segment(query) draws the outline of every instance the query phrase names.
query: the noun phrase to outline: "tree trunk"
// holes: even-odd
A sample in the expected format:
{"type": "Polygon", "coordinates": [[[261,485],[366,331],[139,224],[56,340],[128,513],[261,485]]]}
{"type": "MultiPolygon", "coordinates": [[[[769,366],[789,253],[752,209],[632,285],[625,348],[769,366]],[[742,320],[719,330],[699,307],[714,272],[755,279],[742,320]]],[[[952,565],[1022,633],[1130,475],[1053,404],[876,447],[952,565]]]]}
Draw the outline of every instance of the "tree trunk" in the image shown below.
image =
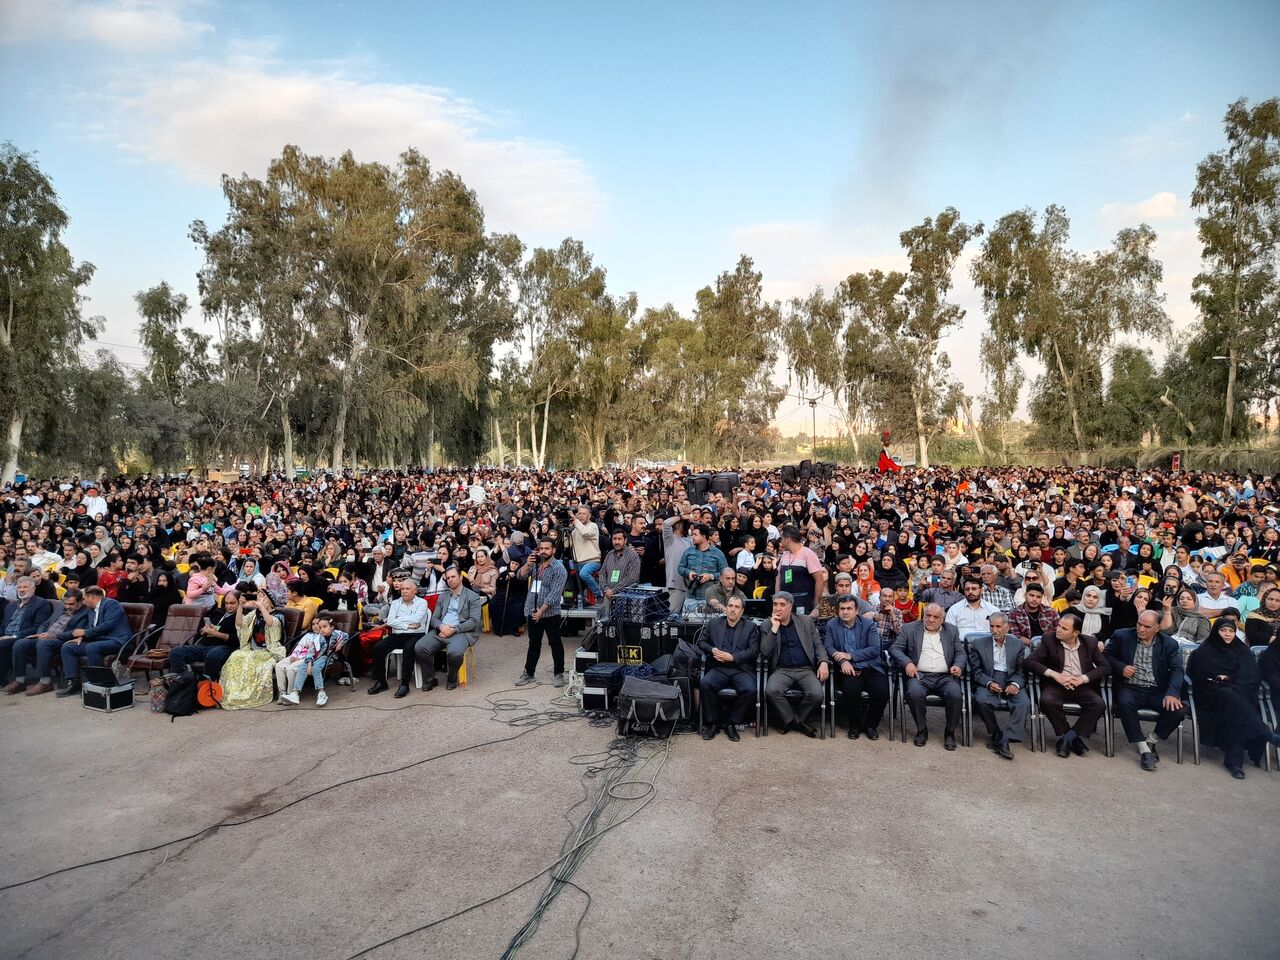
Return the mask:
{"type": "Polygon", "coordinates": [[[434,472],[435,466],[435,423],[434,408],[431,409],[430,417],[428,444],[428,468],[434,472]]]}
{"type": "Polygon", "coordinates": [[[520,469],[522,462],[522,443],[521,420],[517,417],[515,429],[516,446],[515,455],[515,467],[520,469]]]}
{"type": "Polygon", "coordinates": [[[1224,413],[1222,436],[1222,442],[1224,446],[1229,445],[1231,441],[1234,409],[1234,396],[1238,367],[1238,351],[1233,345],[1229,350],[1229,367],[1226,391],[1226,405],[1224,413]]]}
{"type": "Polygon", "coordinates": [[[974,418],[971,399],[967,395],[962,397],[961,405],[973,436],[979,455],[985,464],[987,460],[987,452],[981,434],[977,420],[974,418]]]}
{"type": "Polygon", "coordinates": [[[0,476],[0,483],[14,483],[17,471],[19,450],[21,445],[24,423],[24,414],[15,410],[10,416],[3,472],[0,476]]]}
{"type": "Polygon", "coordinates": [[[1055,359],[1065,392],[1071,419],[1073,434],[1077,444],[1078,453],[1082,463],[1087,459],[1087,453],[1077,400],[1072,379],[1068,376],[1061,353],[1055,342],[1053,348],[1055,359]]]}
{"type": "Polygon", "coordinates": [[[917,467],[924,469],[929,468],[928,451],[928,439],[924,430],[923,411],[918,392],[913,390],[912,394],[917,442],[917,467]]]}
{"type": "Polygon", "coordinates": [[[1170,397],[1170,388],[1166,387],[1164,394],[1160,397],[1160,402],[1174,412],[1182,422],[1187,432],[1187,438],[1189,443],[1194,441],[1196,432],[1196,428],[1194,424],[1186,415],[1173,401],[1170,397]]]}
{"type": "Polygon", "coordinates": [[[335,426],[335,430],[330,461],[330,468],[335,474],[340,472],[345,451],[345,429],[349,406],[349,399],[348,382],[354,379],[344,371],[342,386],[335,426]]]}
{"type": "Polygon", "coordinates": [[[283,443],[283,472],[286,482],[292,482],[295,472],[294,459],[293,440],[287,407],[282,407],[281,420],[283,443]]]}
{"type": "Polygon", "coordinates": [[[546,447],[549,422],[549,410],[551,398],[551,388],[548,386],[546,397],[543,406],[543,417],[541,433],[541,440],[538,452],[537,461],[539,468],[545,467],[546,457],[546,447]]]}
{"type": "Polygon", "coordinates": [[[537,429],[537,409],[536,404],[531,406],[530,417],[530,436],[531,444],[530,449],[531,465],[536,469],[540,469],[542,465],[539,461],[538,456],[537,429]]]}
{"type": "Polygon", "coordinates": [[[498,467],[501,468],[505,466],[505,453],[500,420],[496,415],[493,420],[497,450],[498,467]]]}

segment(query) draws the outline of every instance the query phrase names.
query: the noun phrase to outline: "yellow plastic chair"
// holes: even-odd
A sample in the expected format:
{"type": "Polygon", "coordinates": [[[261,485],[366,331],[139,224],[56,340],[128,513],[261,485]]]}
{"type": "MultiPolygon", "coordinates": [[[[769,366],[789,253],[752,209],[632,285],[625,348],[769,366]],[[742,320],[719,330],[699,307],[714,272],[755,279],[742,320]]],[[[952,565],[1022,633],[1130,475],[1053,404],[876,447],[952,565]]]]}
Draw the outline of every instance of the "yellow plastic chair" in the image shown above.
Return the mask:
{"type": "Polygon", "coordinates": [[[190,564],[186,563],[178,563],[175,568],[177,572],[181,574],[185,574],[189,573],[190,569],[190,564]]]}
{"type": "Polygon", "coordinates": [[[336,579],[339,575],[339,569],[336,567],[326,567],[325,570],[327,572],[336,579]]]}
{"type": "Polygon", "coordinates": [[[763,599],[766,591],[766,585],[758,585],[753,591],[752,599],[763,599]]]}

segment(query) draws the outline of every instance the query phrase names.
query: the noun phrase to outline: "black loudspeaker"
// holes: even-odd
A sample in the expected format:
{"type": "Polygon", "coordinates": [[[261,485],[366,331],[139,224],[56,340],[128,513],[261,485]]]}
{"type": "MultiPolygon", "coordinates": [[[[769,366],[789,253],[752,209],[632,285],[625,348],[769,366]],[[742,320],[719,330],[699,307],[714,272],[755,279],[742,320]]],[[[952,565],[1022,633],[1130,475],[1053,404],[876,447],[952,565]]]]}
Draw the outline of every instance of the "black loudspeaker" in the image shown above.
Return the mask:
{"type": "Polygon", "coordinates": [[[797,472],[797,468],[793,465],[783,465],[780,469],[781,483],[794,483],[798,479],[797,472]]]}
{"type": "Polygon", "coordinates": [[[742,484],[739,474],[732,472],[723,472],[715,474],[710,483],[710,492],[726,496],[731,496],[734,490],[742,484]]]}
{"type": "Polygon", "coordinates": [[[695,505],[702,505],[706,503],[711,480],[710,474],[704,473],[698,473],[687,476],[684,480],[685,491],[690,502],[695,505]]]}
{"type": "Polygon", "coordinates": [[[812,476],[813,460],[806,459],[801,461],[798,467],[798,476],[800,480],[808,480],[812,476]]]}

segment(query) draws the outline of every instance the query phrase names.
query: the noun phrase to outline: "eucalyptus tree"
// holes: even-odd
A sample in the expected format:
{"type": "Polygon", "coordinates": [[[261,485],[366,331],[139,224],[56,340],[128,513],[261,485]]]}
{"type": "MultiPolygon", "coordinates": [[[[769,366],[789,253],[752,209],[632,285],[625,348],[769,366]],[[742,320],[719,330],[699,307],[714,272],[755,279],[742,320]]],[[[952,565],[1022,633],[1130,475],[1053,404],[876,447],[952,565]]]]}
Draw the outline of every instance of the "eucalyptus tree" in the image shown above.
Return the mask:
{"type": "Polygon", "coordinates": [[[82,344],[97,332],[101,322],[83,317],[83,290],[95,272],[92,263],[76,263],[61,238],[69,220],[51,183],[30,155],[19,152],[10,142],[0,146],[0,410],[5,423],[3,466],[0,470],[0,483],[13,482],[24,437],[24,427],[30,417],[45,412],[57,401],[51,387],[61,368],[74,361],[82,344]]]}
{"type": "Polygon", "coordinates": [[[1280,99],[1272,98],[1250,108],[1245,98],[1230,104],[1223,121],[1228,146],[1211,154],[1198,164],[1191,204],[1201,213],[1196,222],[1202,246],[1203,270],[1194,278],[1193,299],[1201,311],[1205,335],[1228,358],[1221,440],[1227,444],[1233,437],[1242,354],[1249,366],[1249,395],[1266,383],[1266,349],[1257,350],[1256,345],[1280,342],[1274,303],[1277,293],[1277,252],[1280,248],[1280,99]]]}
{"type": "Polygon", "coordinates": [[[991,333],[1002,342],[1017,344],[1021,350],[1045,363],[1047,385],[1039,392],[1049,400],[1040,410],[1065,409],[1078,455],[1083,459],[1089,446],[1083,412],[1101,396],[1101,365],[1117,335],[1137,330],[1164,330],[1166,320],[1159,288],[1163,268],[1152,252],[1157,235],[1146,224],[1120,230],[1110,248],[1087,255],[1067,248],[1070,222],[1062,207],[1050,205],[1039,222],[1032,210],[1018,210],[1002,217],[988,235],[972,267],[972,276],[982,295],[991,333]]]}

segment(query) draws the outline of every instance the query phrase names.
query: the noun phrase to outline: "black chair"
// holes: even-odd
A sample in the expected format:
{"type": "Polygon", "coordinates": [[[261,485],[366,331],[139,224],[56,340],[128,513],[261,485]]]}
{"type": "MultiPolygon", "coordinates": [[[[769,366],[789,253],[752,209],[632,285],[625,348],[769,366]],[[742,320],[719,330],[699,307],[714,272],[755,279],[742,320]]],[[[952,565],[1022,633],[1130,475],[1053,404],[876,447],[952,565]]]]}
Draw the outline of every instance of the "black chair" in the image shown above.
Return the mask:
{"type": "MultiPolygon", "coordinates": [[[[1036,752],[1034,726],[1031,719],[1031,711],[1028,711],[1027,725],[1031,728],[1021,731],[1023,740],[1031,752],[1036,752]]],[[[972,704],[972,683],[973,675],[972,671],[968,671],[969,682],[965,683],[965,694],[969,705],[970,717],[970,746],[972,746],[973,709],[972,704]]],[[[1001,695],[995,707],[996,712],[1012,713],[1012,705],[1006,696],[1001,695]]],[[[972,663],[970,641],[984,635],[982,634],[967,634],[963,639],[968,662],[972,663]]],[[[1011,634],[1008,641],[1022,644],[1021,640],[1011,634]]],[[[1026,691],[1031,698],[1030,688],[1031,684],[1029,671],[1026,691]]]]}
{"type": "MultiPolygon", "coordinates": [[[[1041,680],[1038,674],[1028,671],[1028,679],[1031,686],[1032,709],[1028,721],[1032,728],[1033,739],[1038,743],[1038,749],[1042,752],[1047,752],[1047,741],[1045,730],[1048,721],[1041,706],[1041,680]]],[[[1112,737],[1113,713],[1111,706],[1111,693],[1110,678],[1106,677],[1100,685],[1099,692],[1104,702],[1104,712],[1101,720],[1104,736],[1104,755],[1110,757],[1114,755],[1114,745],[1112,737]]],[[[1062,704],[1064,713],[1070,716],[1079,716],[1082,707],[1078,703],[1067,701],[1062,704]]],[[[1031,651],[1039,645],[1041,637],[1033,637],[1031,651]]]]}
{"type": "MultiPolygon", "coordinates": [[[[837,665],[833,663],[830,669],[827,684],[828,701],[829,709],[827,717],[829,735],[834,737],[836,730],[837,698],[843,696],[839,686],[835,681],[837,665]]],[[[892,741],[896,710],[892,676],[895,666],[887,650],[882,650],[882,659],[886,666],[886,675],[889,679],[890,693],[887,706],[889,723],[889,739],[892,741]]],[[[864,690],[859,697],[865,702],[869,702],[869,696],[864,690]]]]}
{"type": "MultiPolygon", "coordinates": [[[[891,704],[896,704],[901,742],[905,743],[907,739],[905,723],[909,710],[905,701],[905,671],[895,662],[891,662],[890,671],[890,694],[891,704]]],[[[972,747],[972,716],[970,690],[971,674],[967,664],[958,680],[961,686],[962,699],[960,740],[965,746],[972,747]]],[[[942,697],[932,693],[927,693],[925,700],[926,707],[945,707],[945,701],[942,697]]],[[[891,706],[891,719],[895,707],[891,706]]],[[[892,721],[890,731],[892,739],[892,721]]]]}
{"type": "MultiPolygon", "coordinates": [[[[761,682],[759,657],[752,669],[756,679],[755,692],[756,699],[754,717],[755,737],[761,736],[761,727],[760,718],[762,706],[763,690],[761,682]]],[[[702,734],[705,728],[704,723],[704,706],[701,691],[700,679],[707,669],[707,654],[702,654],[700,661],[699,682],[695,685],[694,690],[699,691],[698,702],[698,734],[702,734]]],[[[716,691],[716,695],[722,708],[727,701],[730,707],[735,706],[738,693],[735,688],[727,687],[716,691]]],[[[721,716],[725,715],[722,709],[721,716]]]]}
{"type": "MultiPolygon", "coordinates": [[[[757,735],[768,736],[768,697],[765,691],[768,678],[771,673],[766,657],[761,656],[758,661],[757,687],[758,693],[759,719],[757,723],[757,735]]],[[[827,739],[827,702],[828,698],[825,693],[819,703],[820,719],[818,730],[821,739],[827,739]]],[[[789,701],[799,701],[802,695],[800,691],[794,689],[786,691],[785,695],[789,701]]],[[[829,672],[828,683],[831,679],[829,672]]]]}

